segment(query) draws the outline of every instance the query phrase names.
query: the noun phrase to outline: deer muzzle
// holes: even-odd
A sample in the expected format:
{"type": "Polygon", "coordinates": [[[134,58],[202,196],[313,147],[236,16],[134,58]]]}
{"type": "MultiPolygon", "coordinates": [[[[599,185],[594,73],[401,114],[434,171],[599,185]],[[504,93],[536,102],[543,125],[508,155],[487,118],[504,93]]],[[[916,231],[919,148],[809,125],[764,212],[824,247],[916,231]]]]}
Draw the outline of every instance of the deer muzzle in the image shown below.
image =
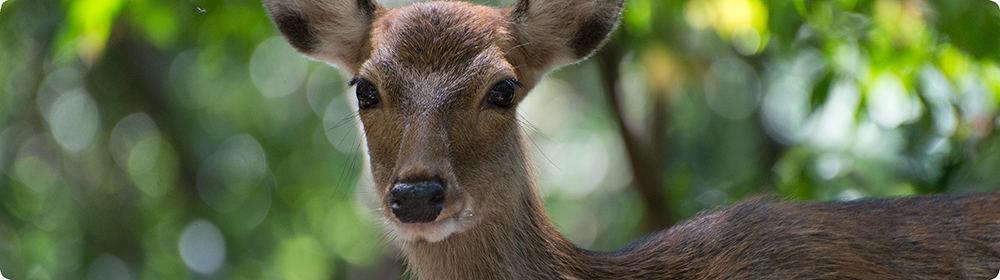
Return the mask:
{"type": "Polygon", "coordinates": [[[389,194],[390,206],[392,212],[401,223],[426,223],[434,221],[438,216],[444,206],[446,195],[444,187],[440,183],[433,181],[425,181],[416,183],[403,183],[397,184],[391,189],[389,194]]]}

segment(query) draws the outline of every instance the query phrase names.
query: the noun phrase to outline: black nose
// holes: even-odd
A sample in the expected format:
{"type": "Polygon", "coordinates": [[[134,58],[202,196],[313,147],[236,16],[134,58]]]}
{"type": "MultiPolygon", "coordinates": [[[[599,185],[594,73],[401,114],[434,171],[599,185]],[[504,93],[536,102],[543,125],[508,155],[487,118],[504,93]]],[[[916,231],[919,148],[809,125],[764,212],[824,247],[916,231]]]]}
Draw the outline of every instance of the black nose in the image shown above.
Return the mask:
{"type": "Polygon", "coordinates": [[[393,214],[403,223],[424,223],[434,221],[442,209],[445,201],[445,191],[441,184],[431,181],[411,184],[407,183],[396,184],[391,190],[389,197],[393,214]]]}

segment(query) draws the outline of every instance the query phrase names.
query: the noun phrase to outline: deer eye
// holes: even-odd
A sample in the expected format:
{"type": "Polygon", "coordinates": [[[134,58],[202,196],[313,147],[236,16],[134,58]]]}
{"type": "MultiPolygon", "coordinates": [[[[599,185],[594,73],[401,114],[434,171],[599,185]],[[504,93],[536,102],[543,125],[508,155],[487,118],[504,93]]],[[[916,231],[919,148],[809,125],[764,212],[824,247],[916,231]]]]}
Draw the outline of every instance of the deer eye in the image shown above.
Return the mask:
{"type": "Polygon", "coordinates": [[[515,98],[515,86],[521,83],[514,79],[507,79],[498,83],[490,90],[487,102],[492,105],[502,108],[506,108],[511,106],[515,98]]]}
{"type": "Polygon", "coordinates": [[[362,78],[356,78],[351,80],[350,85],[356,85],[356,93],[360,110],[362,109],[368,108],[375,105],[379,103],[379,97],[377,88],[372,84],[368,81],[362,78]]]}

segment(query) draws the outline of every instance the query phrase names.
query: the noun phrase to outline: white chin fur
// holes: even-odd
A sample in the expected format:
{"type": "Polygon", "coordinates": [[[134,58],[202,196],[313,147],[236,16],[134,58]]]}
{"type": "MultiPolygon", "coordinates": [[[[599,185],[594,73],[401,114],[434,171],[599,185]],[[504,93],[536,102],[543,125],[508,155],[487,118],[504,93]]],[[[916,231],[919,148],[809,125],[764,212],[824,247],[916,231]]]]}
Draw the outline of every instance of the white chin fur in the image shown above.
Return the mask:
{"type": "Polygon", "coordinates": [[[391,221],[388,223],[390,232],[403,241],[412,242],[419,241],[438,242],[454,234],[468,230],[478,223],[481,215],[473,215],[471,198],[466,200],[466,207],[460,212],[445,219],[428,223],[402,223],[391,221]]]}
{"type": "Polygon", "coordinates": [[[412,224],[392,223],[393,232],[402,240],[411,242],[416,241],[438,242],[446,238],[456,232],[457,227],[454,219],[450,218],[442,221],[427,223],[412,224]]]}

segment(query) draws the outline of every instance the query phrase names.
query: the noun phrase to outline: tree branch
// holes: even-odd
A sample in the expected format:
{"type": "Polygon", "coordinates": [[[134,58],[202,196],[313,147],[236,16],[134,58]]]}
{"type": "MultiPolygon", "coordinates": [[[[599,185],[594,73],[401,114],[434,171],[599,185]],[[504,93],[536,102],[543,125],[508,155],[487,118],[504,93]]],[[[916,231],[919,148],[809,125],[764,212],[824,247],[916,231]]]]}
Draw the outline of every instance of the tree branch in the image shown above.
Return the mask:
{"type": "MultiPolygon", "coordinates": [[[[665,202],[669,201],[665,195],[663,177],[665,166],[662,154],[657,148],[659,141],[653,141],[662,130],[655,127],[649,130],[652,135],[645,141],[625,124],[624,114],[620,100],[619,71],[622,54],[621,46],[614,39],[605,45],[600,55],[596,57],[600,67],[603,85],[604,95],[616,119],[622,139],[632,167],[633,182],[643,201],[645,210],[645,223],[649,231],[663,229],[677,221],[675,217],[665,202]]],[[[653,126],[662,126],[665,118],[665,100],[658,96],[654,105],[653,126]]],[[[623,36],[616,39],[621,40],[623,36]]]]}

